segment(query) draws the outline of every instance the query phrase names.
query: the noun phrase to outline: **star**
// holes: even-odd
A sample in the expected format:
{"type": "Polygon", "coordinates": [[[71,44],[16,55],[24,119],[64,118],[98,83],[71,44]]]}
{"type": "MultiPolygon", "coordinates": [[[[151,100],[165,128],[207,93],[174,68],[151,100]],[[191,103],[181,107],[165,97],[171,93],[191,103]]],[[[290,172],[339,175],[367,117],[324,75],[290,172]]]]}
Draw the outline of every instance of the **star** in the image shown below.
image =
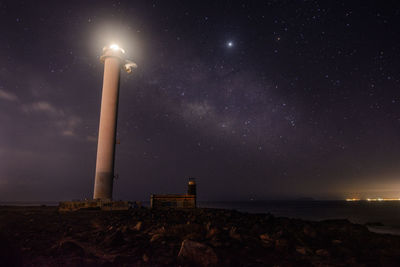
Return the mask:
{"type": "Polygon", "coordinates": [[[230,47],[228,48],[233,47],[234,43],[232,41],[228,41],[227,43],[227,47],[230,47]]]}

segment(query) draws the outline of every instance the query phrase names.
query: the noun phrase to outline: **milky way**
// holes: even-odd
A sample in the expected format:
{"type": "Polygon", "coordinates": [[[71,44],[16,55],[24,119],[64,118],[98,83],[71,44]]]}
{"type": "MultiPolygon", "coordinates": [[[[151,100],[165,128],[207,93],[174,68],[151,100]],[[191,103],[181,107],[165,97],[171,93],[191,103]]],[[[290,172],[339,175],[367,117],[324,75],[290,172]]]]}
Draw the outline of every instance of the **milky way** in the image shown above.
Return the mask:
{"type": "Polygon", "coordinates": [[[39,2],[3,1],[0,5],[0,200],[54,200],[91,198],[93,188],[103,66],[99,59],[103,47],[119,38],[128,56],[139,65],[132,75],[122,74],[119,111],[116,168],[118,175],[114,192],[115,198],[147,200],[151,193],[183,193],[188,176],[197,178],[201,200],[294,198],[308,196],[319,198],[342,198],[346,196],[375,194],[382,191],[388,196],[399,195],[400,123],[399,26],[400,8],[396,1],[359,3],[348,1],[267,1],[250,3],[246,1],[202,1],[197,2],[153,1],[39,2]]]}

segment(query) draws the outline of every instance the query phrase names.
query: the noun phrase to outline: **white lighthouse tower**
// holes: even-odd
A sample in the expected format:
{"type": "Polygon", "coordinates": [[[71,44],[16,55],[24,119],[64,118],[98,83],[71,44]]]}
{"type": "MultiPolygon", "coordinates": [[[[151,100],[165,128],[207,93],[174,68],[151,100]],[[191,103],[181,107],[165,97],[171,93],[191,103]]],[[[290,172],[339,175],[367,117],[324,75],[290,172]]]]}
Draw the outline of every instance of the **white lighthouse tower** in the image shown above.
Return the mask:
{"type": "Polygon", "coordinates": [[[114,175],[114,166],[117,122],[120,73],[123,68],[127,73],[131,73],[132,69],[137,67],[136,64],[126,59],[124,50],[115,44],[103,48],[103,53],[100,58],[104,65],[104,73],[102,95],[99,130],[95,179],[93,200],[63,201],[59,202],[58,210],[62,212],[83,209],[120,210],[128,210],[131,206],[131,202],[127,201],[112,201],[112,194],[114,175]]]}
{"type": "Polygon", "coordinates": [[[130,74],[132,68],[136,68],[136,64],[125,59],[125,51],[116,44],[111,45],[103,48],[103,53],[100,58],[104,65],[104,71],[102,95],[98,141],[96,167],[93,199],[100,200],[112,200],[112,195],[114,175],[114,168],[115,152],[118,104],[120,77],[120,70],[123,69],[130,74]]]}

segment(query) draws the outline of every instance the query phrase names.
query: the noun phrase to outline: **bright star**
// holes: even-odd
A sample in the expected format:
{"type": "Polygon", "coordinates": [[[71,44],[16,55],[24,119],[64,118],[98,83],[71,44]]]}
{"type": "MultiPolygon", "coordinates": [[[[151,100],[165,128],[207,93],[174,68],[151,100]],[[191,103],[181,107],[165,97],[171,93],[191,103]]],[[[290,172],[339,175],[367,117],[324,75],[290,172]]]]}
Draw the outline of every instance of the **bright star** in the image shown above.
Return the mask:
{"type": "Polygon", "coordinates": [[[233,47],[233,45],[234,45],[232,41],[228,41],[230,42],[227,42],[227,46],[229,47],[233,47]]]}

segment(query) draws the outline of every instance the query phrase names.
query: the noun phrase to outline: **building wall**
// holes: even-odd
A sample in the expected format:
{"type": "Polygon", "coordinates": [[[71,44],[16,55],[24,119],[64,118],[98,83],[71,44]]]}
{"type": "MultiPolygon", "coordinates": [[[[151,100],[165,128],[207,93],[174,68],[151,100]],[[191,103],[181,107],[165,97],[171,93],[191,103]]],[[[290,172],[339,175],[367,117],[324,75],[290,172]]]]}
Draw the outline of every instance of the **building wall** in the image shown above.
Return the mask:
{"type": "Polygon", "coordinates": [[[196,195],[190,195],[184,194],[182,195],[151,195],[151,208],[195,208],[196,206],[196,195]]]}

